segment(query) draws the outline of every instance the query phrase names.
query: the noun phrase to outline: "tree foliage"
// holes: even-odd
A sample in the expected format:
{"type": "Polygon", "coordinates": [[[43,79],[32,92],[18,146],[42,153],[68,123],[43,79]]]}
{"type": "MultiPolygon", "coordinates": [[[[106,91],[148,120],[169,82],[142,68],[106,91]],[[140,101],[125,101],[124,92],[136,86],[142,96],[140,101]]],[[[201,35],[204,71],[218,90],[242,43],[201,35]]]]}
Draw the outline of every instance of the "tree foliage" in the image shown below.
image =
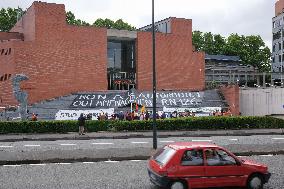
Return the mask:
{"type": "Polygon", "coordinates": [[[66,14],[66,22],[71,25],[86,26],[90,26],[90,24],[86,22],[79,19],[76,19],[75,15],[70,11],[69,10],[66,14]]]}
{"type": "Polygon", "coordinates": [[[107,18],[105,19],[100,18],[96,20],[93,24],[93,26],[100,27],[105,27],[109,29],[127,30],[134,31],[132,30],[136,30],[136,28],[125,22],[121,19],[119,19],[116,21],[111,20],[107,18]]]}
{"type": "MultiPolygon", "coordinates": [[[[17,18],[21,17],[25,12],[20,8],[16,9],[10,8],[5,9],[3,7],[0,11],[0,31],[8,31],[16,24],[17,20],[17,18]]],[[[125,22],[121,19],[116,20],[118,21],[113,21],[107,18],[105,19],[98,18],[93,24],[93,26],[110,28],[122,30],[136,30],[136,28],[125,22]]],[[[90,26],[92,25],[82,20],[76,18],[74,14],[70,11],[69,10],[66,14],[66,22],[71,25],[84,26],[90,26]]]]}
{"type": "Polygon", "coordinates": [[[24,13],[24,11],[20,8],[16,9],[10,8],[4,9],[3,7],[0,11],[0,31],[8,32],[16,23],[17,22],[17,18],[21,17],[24,13]]]}
{"type": "MultiPolygon", "coordinates": [[[[110,19],[106,18],[107,19],[98,18],[92,25],[92,26],[99,27],[104,27],[110,29],[128,30],[136,30],[136,28],[125,22],[121,19],[119,19],[116,21],[114,21],[110,19]]],[[[79,19],[76,19],[75,15],[72,12],[68,11],[66,15],[66,19],[67,23],[73,25],[86,26],[90,26],[90,24],[86,22],[79,19]]]]}
{"type": "Polygon", "coordinates": [[[270,71],[270,61],[271,53],[269,48],[265,44],[261,37],[252,35],[248,36],[240,35],[236,34],[232,34],[227,38],[224,37],[218,34],[214,35],[211,33],[203,33],[199,31],[194,31],[192,39],[195,46],[196,50],[205,52],[208,54],[219,54],[231,56],[239,56],[244,64],[251,65],[257,68],[261,71],[270,71]]]}

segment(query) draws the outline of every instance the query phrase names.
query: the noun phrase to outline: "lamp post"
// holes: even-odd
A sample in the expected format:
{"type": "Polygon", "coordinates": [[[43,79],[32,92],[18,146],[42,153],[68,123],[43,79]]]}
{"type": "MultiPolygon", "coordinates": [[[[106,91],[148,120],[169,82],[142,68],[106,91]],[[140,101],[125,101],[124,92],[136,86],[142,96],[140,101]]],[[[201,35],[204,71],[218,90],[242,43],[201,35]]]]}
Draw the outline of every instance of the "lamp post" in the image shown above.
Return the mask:
{"type": "Polygon", "coordinates": [[[154,13],[154,0],[152,0],[152,47],[153,67],[153,149],[157,149],[157,135],[156,118],[156,73],[155,56],[155,30],[154,13]]]}

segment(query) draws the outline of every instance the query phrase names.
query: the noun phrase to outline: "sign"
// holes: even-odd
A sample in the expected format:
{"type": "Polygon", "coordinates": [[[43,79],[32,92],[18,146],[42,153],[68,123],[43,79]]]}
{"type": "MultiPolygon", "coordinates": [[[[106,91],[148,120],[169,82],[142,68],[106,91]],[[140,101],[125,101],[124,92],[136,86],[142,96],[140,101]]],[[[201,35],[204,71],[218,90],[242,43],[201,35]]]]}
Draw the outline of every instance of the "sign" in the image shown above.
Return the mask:
{"type": "MultiPolygon", "coordinates": [[[[100,93],[84,94],[80,94],[75,98],[70,107],[73,108],[115,108],[128,106],[131,103],[137,103],[146,107],[153,107],[152,100],[153,102],[153,96],[152,92],[138,92],[135,90],[131,90],[133,91],[114,93],[106,93],[104,94],[100,93]]],[[[163,106],[170,107],[194,107],[199,106],[202,102],[204,96],[204,92],[179,92],[164,91],[160,92],[157,92],[157,107],[165,107],[163,106]]]]}
{"type": "Polygon", "coordinates": [[[206,113],[210,113],[214,111],[221,111],[222,108],[220,107],[207,107],[191,108],[171,108],[163,107],[163,111],[166,112],[167,112],[171,113],[175,111],[179,113],[180,112],[185,112],[187,111],[197,113],[195,112],[206,113]]]}
{"type": "Polygon", "coordinates": [[[100,114],[105,113],[107,113],[109,116],[113,114],[114,113],[114,109],[112,108],[108,108],[110,109],[106,109],[88,110],[60,110],[56,113],[55,118],[55,120],[77,120],[82,112],[85,115],[92,114],[92,120],[97,120],[97,118],[100,114]]]}

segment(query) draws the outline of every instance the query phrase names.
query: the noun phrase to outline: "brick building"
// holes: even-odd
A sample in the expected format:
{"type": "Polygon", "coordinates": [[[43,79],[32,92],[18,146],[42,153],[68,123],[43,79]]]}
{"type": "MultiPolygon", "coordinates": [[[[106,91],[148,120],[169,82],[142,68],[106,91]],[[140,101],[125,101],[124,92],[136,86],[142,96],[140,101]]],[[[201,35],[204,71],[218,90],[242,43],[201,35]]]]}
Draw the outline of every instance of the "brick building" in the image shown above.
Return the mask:
{"type": "MultiPolygon", "coordinates": [[[[29,94],[29,103],[34,103],[42,100],[56,97],[80,91],[104,91],[110,89],[123,89],[134,87],[140,90],[151,90],[152,82],[152,53],[151,33],[146,31],[125,31],[102,28],[67,25],[64,5],[39,2],[34,2],[25,14],[9,32],[0,32],[0,81],[1,92],[0,90],[1,105],[16,104],[12,94],[11,76],[17,73],[25,73],[30,79],[23,84],[22,88],[27,90],[29,94]]],[[[204,89],[204,52],[193,52],[192,41],[192,21],[187,19],[169,18],[161,22],[156,23],[157,27],[164,24],[168,25],[168,31],[157,31],[157,90],[192,90],[196,91],[204,89]]]]}
{"type": "MultiPolygon", "coordinates": [[[[29,93],[28,103],[32,104],[54,98],[81,92],[102,92],[122,90],[127,90],[134,88],[138,91],[152,91],[152,42],[151,25],[142,28],[137,31],[130,31],[110,29],[87,26],[76,26],[67,24],[64,4],[59,4],[39,2],[34,2],[22,17],[9,32],[0,32],[0,107],[18,104],[13,95],[12,80],[13,75],[22,73],[28,76],[30,80],[22,82],[21,88],[29,93]]],[[[196,52],[192,44],[192,20],[172,17],[155,23],[156,31],[156,57],[157,91],[205,91],[205,54],[201,52],[196,52]]]]}

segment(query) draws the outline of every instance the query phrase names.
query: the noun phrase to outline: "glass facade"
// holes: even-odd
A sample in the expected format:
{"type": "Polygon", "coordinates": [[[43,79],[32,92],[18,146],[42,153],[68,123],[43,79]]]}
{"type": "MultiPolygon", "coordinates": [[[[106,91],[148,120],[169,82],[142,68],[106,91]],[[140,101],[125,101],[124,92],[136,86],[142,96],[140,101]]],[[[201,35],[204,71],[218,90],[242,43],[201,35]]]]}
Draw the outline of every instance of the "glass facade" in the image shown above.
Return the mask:
{"type": "Polygon", "coordinates": [[[113,40],[109,40],[107,49],[108,63],[107,73],[108,79],[108,89],[111,90],[128,90],[136,87],[136,73],[135,50],[135,41],[133,40],[129,41],[113,40]]]}

